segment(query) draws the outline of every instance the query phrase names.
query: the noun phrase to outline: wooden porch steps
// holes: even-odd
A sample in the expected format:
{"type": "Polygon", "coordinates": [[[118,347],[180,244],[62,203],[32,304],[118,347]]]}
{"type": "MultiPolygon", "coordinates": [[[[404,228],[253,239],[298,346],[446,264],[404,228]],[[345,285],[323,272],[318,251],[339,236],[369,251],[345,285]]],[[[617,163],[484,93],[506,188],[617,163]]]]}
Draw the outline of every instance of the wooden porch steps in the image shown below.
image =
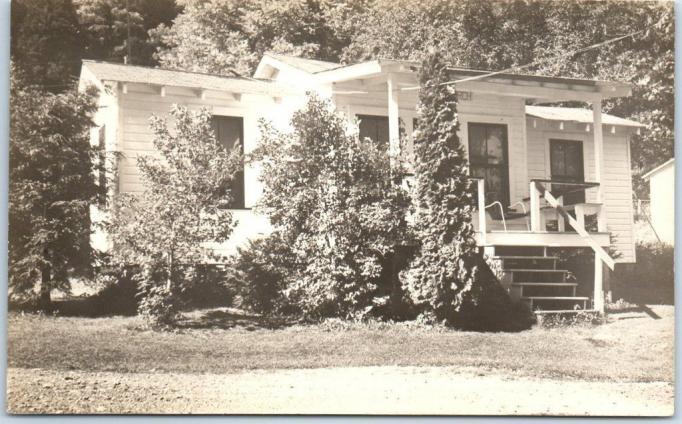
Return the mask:
{"type": "Polygon", "coordinates": [[[571,279],[572,273],[566,269],[560,269],[560,258],[549,254],[546,247],[529,248],[522,246],[494,246],[487,259],[495,261],[502,283],[508,290],[513,299],[528,304],[531,310],[537,314],[560,313],[567,311],[586,311],[590,303],[590,297],[577,295],[579,283],[571,279]]]}

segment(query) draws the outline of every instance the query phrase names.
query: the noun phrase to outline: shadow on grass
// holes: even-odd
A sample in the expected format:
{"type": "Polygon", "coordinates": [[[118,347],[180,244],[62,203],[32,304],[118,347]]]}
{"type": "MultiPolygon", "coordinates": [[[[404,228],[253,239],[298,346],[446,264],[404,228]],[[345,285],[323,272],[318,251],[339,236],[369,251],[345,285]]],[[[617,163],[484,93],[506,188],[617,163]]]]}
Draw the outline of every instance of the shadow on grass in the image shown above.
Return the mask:
{"type": "MultiPolygon", "coordinates": [[[[105,298],[97,295],[91,296],[73,297],[58,299],[54,299],[48,309],[42,311],[48,315],[52,314],[57,316],[70,317],[97,318],[112,316],[132,316],[136,315],[137,305],[134,299],[130,300],[105,298]]],[[[9,312],[38,313],[39,309],[34,301],[30,301],[18,302],[10,300],[8,304],[9,312]]]]}
{"type": "MultiPolygon", "coordinates": [[[[638,304],[635,306],[630,306],[611,310],[607,310],[607,313],[613,315],[629,313],[644,313],[653,319],[659,320],[661,317],[645,304],[638,304]]],[[[632,318],[637,318],[635,317],[629,317],[632,318]]],[[[625,319],[624,317],[620,319],[625,319]]]]}
{"type": "Polygon", "coordinates": [[[230,310],[221,308],[207,311],[197,311],[185,314],[177,322],[174,327],[188,329],[227,329],[242,328],[247,330],[268,329],[280,329],[291,325],[295,323],[294,319],[265,317],[240,311],[230,310]]]}

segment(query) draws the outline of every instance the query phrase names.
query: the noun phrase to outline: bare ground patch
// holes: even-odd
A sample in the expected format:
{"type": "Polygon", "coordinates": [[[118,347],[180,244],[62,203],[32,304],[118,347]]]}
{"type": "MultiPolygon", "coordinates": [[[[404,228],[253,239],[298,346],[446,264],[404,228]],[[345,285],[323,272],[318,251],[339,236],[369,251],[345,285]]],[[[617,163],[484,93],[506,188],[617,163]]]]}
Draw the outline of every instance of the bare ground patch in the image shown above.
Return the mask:
{"type": "Polygon", "coordinates": [[[8,370],[8,405],[10,413],[63,413],[246,414],[421,414],[496,415],[500,414],[539,415],[665,416],[673,413],[673,384],[664,382],[650,383],[563,381],[522,377],[472,369],[459,370],[451,367],[363,367],[295,370],[262,370],[231,374],[154,374],[60,371],[12,368],[8,370]]]}

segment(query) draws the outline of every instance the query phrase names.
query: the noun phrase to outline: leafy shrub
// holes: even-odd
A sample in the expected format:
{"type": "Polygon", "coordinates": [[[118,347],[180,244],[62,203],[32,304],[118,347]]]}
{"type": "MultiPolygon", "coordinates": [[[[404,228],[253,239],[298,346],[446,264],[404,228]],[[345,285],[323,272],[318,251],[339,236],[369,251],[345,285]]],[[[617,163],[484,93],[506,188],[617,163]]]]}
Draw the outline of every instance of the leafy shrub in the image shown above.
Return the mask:
{"type": "Polygon", "coordinates": [[[638,243],[636,247],[636,264],[618,264],[612,280],[612,289],[615,298],[621,298],[628,302],[650,304],[674,304],[674,247],[663,243],[638,243]]]}
{"type": "Polygon", "coordinates": [[[283,242],[278,233],[273,233],[267,237],[251,240],[245,248],[238,248],[237,255],[231,257],[227,269],[226,282],[233,288],[237,295],[237,302],[239,306],[257,313],[267,315],[274,315],[284,313],[292,313],[296,310],[291,300],[287,298],[286,291],[288,279],[293,275],[294,259],[290,250],[283,242]]]}
{"type": "Polygon", "coordinates": [[[621,298],[613,302],[606,304],[606,312],[622,312],[636,310],[641,309],[636,305],[621,298]]]}
{"type": "Polygon", "coordinates": [[[105,315],[136,315],[138,304],[137,297],[138,289],[133,270],[105,268],[98,270],[96,278],[98,284],[104,287],[89,299],[91,307],[91,312],[94,316],[105,315]]]}
{"type": "MultiPolygon", "coordinates": [[[[611,276],[608,289],[611,290],[614,299],[621,299],[625,302],[651,304],[674,304],[674,247],[660,243],[637,243],[636,248],[636,264],[618,263],[611,276]]],[[[559,257],[563,268],[570,270],[579,284],[577,294],[581,296],[593,296],[594,268],[594,254],[590,248],[564,248],[562,249],[552,249],[550,253],[559,257]]],[[[609,253],[616,259],[620,254],[611,249],[609,253]]]]}
{"type": "Polygon", "coordinates": [[[264,190],[259,207],[267,215],[288,249],[289,264],[282,264],[286,287],[281,291],[308,318],[332,317],[359,318],[371,313],[385,300],[380,292],[383,263],[406,233],[405,213],[408,205],[407,196],[395,181],[398,170],[393,168],[388,152],[370,140],[359,140],[357,134],[348,133],[346,120],[334,111],[330,102],[311,96],[303,109],[295,113],[291,121],[293,133],[282,133],[263,122],[261,127],[262,143],[253,158],[261,162],[264,190]]]}
{"type": "Polygon", "coordinates": [[[228,272],[225,266],[216,264],[200,264],[192,267],[192,272],[188,274],[186,283],[183,284],[179,299],[183,309],[223,307],[231,306],[234,300],[235,294],[234,288],[229,285],[227,280],[228,272]]]}
{"type": "Polygon", "coordinates": [[[598,312],[582,311],[573,313],[564,313],[548,314],[540,317],[538,321],[541,326],[545,328],[555,328],[579,326],[592,326],[605,323],[603,318],[598,312]]]}
{"type": "Polygon", "coordinates": [[[115,198],[110,221],[106,227],[113,243],[112,260],[118,266],[136,266],[139,271],[135,277],[140,293],[139,311],[154,324],[171,324],[181,304],[182,295],[189,283],[195,280],[198,265],[218,259],[213,251],[205,247],[205,243],[221,243],[228,239],[234,227],[233,215],[228,208],[232,195],[230,186],[242,163],[240,149],[236,148],[231,152],[226,151],[216,138],[211,125],[211,115],[207,109],[191,113],[187,108],[172,106],[171,111],[175,129],[171,131],[166,120],[158,117],[152,117],[151,127],[154,132],[154,146],[162,157],[139,156],[136,162],[146,189],[142,195],[123,193],[115,198]]]}

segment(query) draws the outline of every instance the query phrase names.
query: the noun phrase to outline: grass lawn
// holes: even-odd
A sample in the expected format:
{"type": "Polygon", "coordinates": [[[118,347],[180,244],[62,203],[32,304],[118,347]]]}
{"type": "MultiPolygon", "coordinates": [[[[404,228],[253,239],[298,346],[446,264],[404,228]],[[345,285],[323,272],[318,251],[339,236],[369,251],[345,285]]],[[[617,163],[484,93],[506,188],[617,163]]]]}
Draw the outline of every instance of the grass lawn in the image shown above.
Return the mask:
{"type": "Polygon", "coordinates": [[[672,306],[652,306],[653,315],[638,311],[611,314],[606,325],[550,329],[536,328],[520,333],[481,333],[452,331],[435,328],[412,328],[402,325],[357,325],[336,329],[321,325],[266,328],[246,319],[235,319],[232,315],[219,311],[204,311],[193,314],[181,330],[174,332],[155,332],[141,329],[141,321],[135,317],[81,318],[10,314],[8,357],[10,367],[90,371],[136,372],[229,373],[252,369],[312,368],[385,365],[442,366],[497,370],[524,376],[619,381],[673,381],[673,352],[674,310],[672,306]]]}

